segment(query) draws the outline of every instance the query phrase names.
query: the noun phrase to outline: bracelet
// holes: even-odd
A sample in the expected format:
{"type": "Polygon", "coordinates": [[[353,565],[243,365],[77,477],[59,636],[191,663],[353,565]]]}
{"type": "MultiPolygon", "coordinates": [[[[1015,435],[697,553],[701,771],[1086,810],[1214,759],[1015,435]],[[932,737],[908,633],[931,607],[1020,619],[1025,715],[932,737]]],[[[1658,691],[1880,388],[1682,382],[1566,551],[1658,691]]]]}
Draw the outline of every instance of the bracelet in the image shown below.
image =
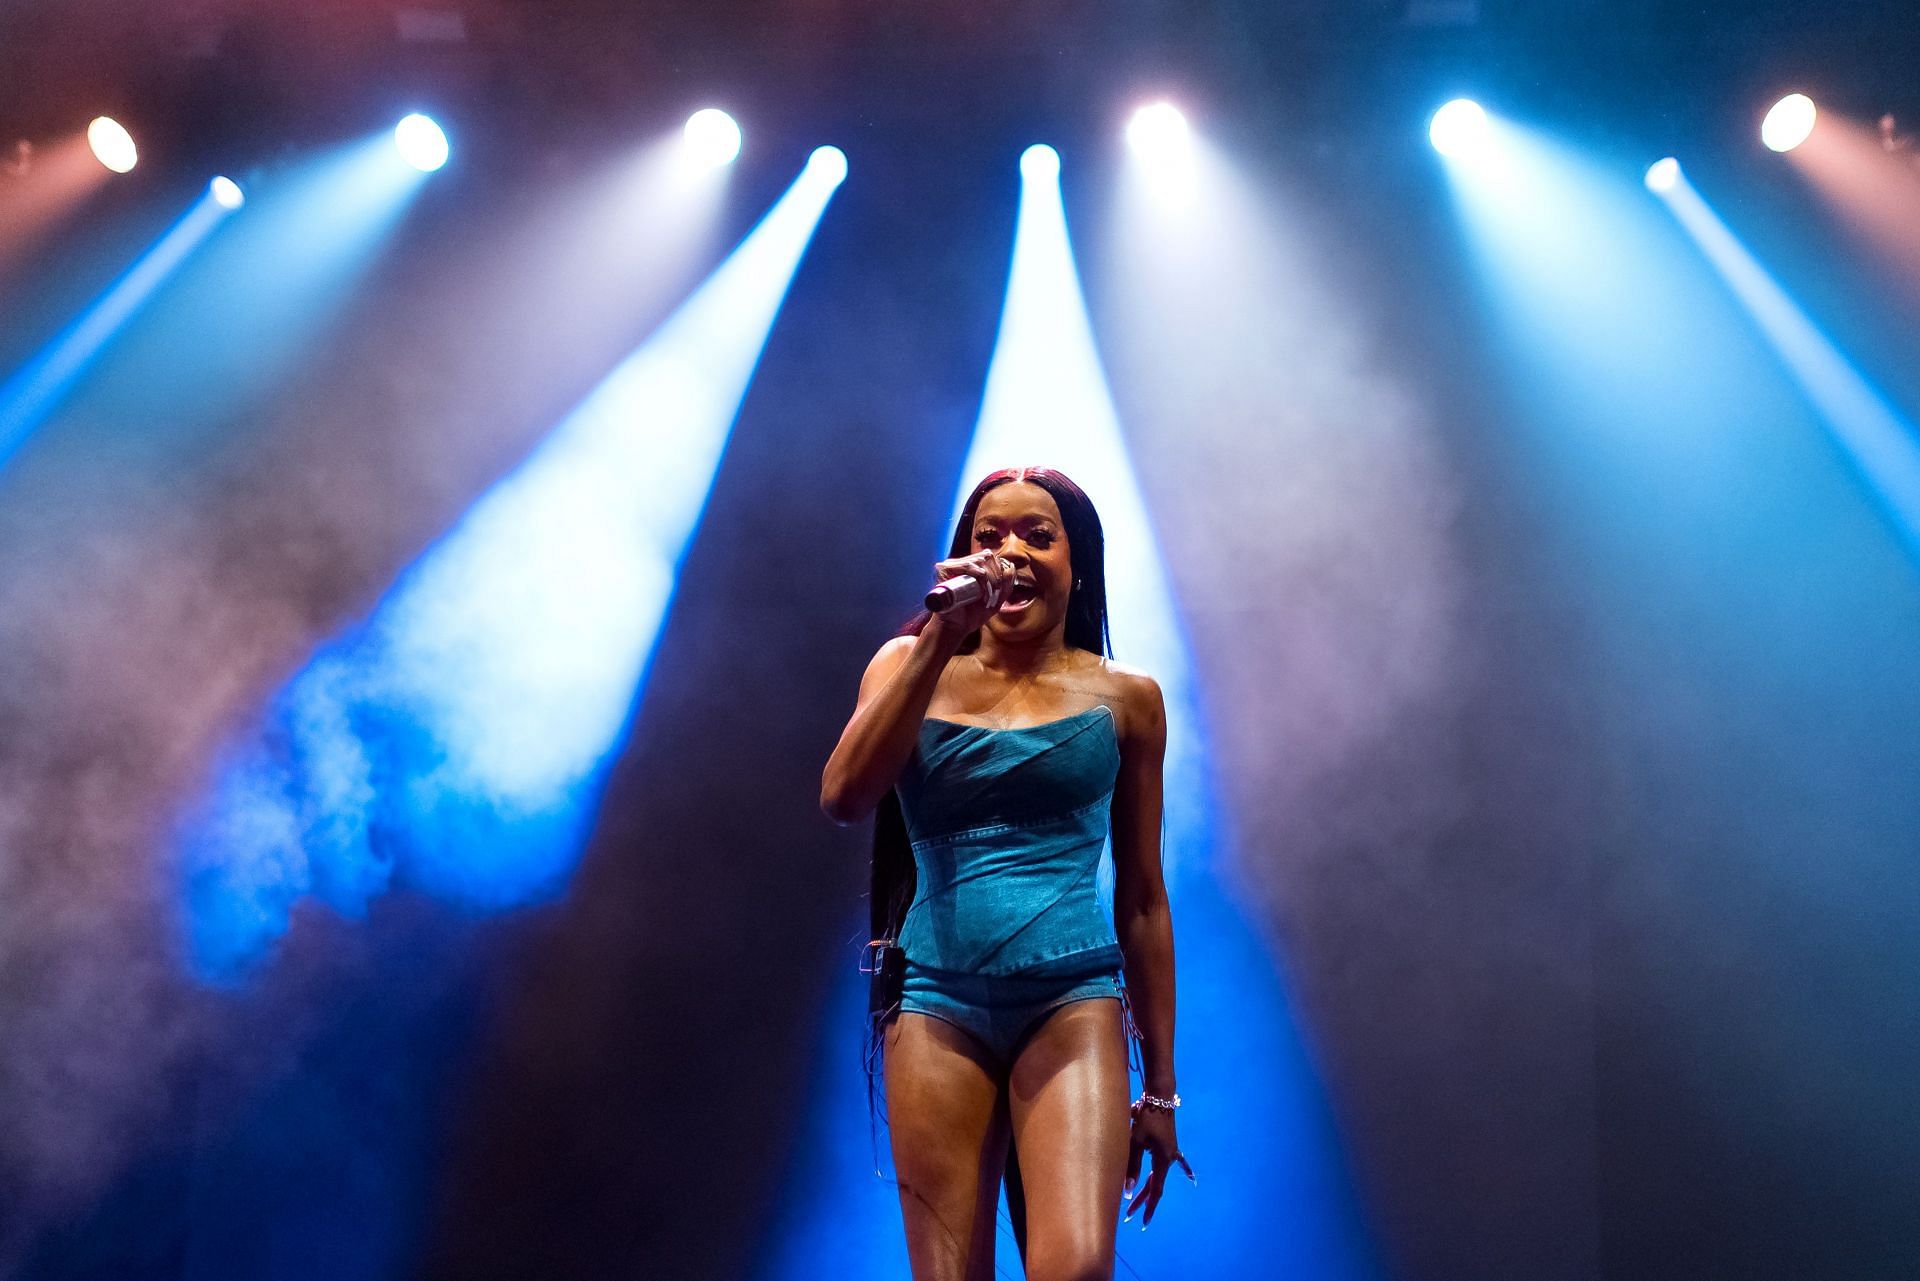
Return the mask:
{"type": "Polygon", "coordinates": [[[1171,1113],[1181,1106],[1181,1098],[1177,1092],[1170,1099],[1162,1098],[1144,1092],[1133,1102],[1131,1110],[1137,1112],[1144,1107],[1151,1108],[1171,1113]]]}

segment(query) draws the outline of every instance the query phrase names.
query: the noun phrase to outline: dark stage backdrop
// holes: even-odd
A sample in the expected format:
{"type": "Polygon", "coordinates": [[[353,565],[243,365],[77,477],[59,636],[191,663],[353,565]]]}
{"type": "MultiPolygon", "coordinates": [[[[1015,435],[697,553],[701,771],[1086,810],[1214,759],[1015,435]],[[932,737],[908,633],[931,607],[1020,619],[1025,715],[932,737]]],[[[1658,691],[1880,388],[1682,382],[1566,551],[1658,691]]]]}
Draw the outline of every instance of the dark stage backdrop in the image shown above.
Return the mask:
{"type": "MultiPolygon", "coordinates": [[[[228,736],[524,452],[673,301],[556,353],[461,305],[463,278],[493,265],[535,183],[500,160],[455,175],[414,209],[337,322],[274,394],[216,423],[143,414],[136,388],[82,395],[0,474],[0,1273],[39,1279],[748,1277],[765,1263],[806,1154],[822,1027],[864,921],[865,837],[818,816],[817,782],[866,658],[907,612],[941,540],[995,334],[1017,206],[1014,161],[1056,86],[958,121],[950,104],[990,102],[984,86],[949,86],[779,128],[735,181],[716,246],[735,243],[819,140],[845,146],[853,166],[794,282],[736,426],[580,865],[557,902],[478,917],[401,886],[356,922],[304,907],[271,963],[238,991],[203,988],[179,964],[167,830],[228,736]]],[[[1096,326],[1184,619],[1220,792],[1225,867],[1272,955],[1324,1091],[1379,1275],[1408,1279],[1905,1278],[1920,1271],[1920,874],[1920,579],[1812,413],[1731,304],[1720,303],[1691,416],[1631,422],[1632,386],[1568,413],[1503,330],[1420,139],[1361,124],[1316,145],[1287,141],[1278,116],[1233,141],[1342,322],[1337,342],[1281,281],[1244,331],[1160,333],[1125,307],[1099,168],[1073,159],[1108,144],[1091,122],[1069,118],[1057,133],[1096,326]],[[1247,358],[1230,379],[1169,377],[1167,349],[1199,359],[1230,341],[1247,358]]],[[[15,361],[140,223],[130,196],[99,210],[8,308],[4,351],[15,361]]],[[[1835,324],[1877,352],[1917,318],[1803,248],[1794,288],[1850,292],[1835,324]]],[[[1805,206],[1777,197],[1762,250],[1829,233],[1805,206]]],[[[1229,1197],[1285,1236],[1293,1206],[1207,1181],[1169,1196],[1229,1197]]],[[[1263,1137],[1185,1132],[1194,1155],[1263,1137]]],[[[1272,1276],[1255,1256],[1213,1275],[1272,1276]]]]}

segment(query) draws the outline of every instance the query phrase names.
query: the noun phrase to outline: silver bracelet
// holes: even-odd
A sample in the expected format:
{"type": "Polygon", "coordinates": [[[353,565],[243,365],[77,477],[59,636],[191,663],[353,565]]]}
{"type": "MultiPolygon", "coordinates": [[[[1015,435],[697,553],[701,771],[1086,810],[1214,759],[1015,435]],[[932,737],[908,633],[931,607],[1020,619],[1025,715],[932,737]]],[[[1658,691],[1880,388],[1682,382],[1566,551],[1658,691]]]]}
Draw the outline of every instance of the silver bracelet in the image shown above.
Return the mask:
{"type": "Polygon", "coordinates": [[[1144,1107],[1148,1107],[1171,1113],[1181,1106],[1181,1099],[1177,1092],[1170,1099],[1158,1097],[1144,1092],[1133,1102],[1132,1109],[1137,1111],[1144,1107]]]}

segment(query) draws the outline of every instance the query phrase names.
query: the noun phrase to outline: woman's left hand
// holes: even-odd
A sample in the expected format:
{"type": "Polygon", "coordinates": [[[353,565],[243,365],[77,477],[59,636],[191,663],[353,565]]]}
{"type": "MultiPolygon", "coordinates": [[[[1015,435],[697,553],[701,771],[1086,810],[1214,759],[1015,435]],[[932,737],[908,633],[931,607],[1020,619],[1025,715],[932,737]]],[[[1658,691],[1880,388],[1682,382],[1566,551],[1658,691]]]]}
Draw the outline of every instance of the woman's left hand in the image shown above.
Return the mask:
{"type": "Polygon", "coordinates": [[[1124,1221],[1128,1221],[1145,1202],[1143,1228],[1150,1223],[1163,1192],[1166,1179],[1176,1162],[1191,1181],[1196,1181],[1189,1163],[1179,1150],[1173,1112],[1137,1104],[1133,1108],[1126,1184],[1123,1194],[1132,1198],[1125,1210],[1124,1221]],[[1149,1152],[1153,1155],[1151,1172],[1136,1194],[1135,1187],[1139,1181],[1144,1157],[1149,1152]]]}

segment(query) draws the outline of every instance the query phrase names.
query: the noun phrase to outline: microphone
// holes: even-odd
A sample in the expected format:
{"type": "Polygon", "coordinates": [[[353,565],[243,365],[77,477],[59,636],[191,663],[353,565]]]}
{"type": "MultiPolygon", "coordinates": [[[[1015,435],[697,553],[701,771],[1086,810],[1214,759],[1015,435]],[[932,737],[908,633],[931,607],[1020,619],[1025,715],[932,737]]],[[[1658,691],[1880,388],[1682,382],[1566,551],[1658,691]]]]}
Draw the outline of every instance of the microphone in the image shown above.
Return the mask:
{"type": "Polygon", "coordinates": [[[927,592],[923,604],[929,612],[939,614],[956,607],[968,605],[986,598],[990,591],[988,581],[971,575],[957,575],[942,582],[927,592]]]}
{"type": "MultiPolygon", "coordinates": [[[[939,614],[958,606],[963,606],[985,599],[991,605],[996,604],[990,580],[962,573],[942,581],[926,594],[923,603],[928,612],[939,614]]],[[[1012,566],[1003,559],[1000,563],[1001,567],[1011,573],[1012,566]]]]}

